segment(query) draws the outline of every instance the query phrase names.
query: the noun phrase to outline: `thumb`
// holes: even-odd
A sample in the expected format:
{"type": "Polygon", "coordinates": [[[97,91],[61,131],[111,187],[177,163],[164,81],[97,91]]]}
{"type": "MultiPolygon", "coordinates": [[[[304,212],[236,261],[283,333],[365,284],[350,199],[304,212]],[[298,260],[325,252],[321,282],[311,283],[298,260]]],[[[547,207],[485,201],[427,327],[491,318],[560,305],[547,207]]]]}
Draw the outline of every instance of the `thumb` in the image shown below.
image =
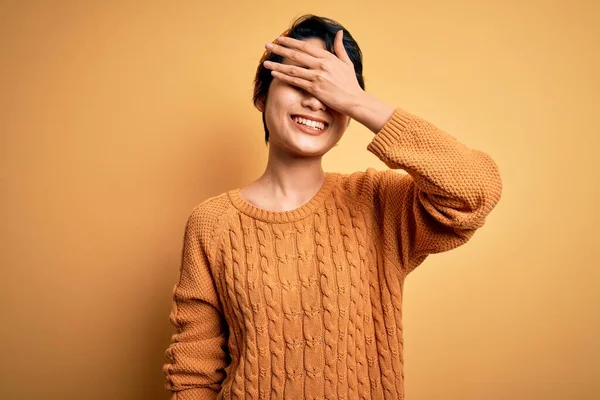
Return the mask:
{"type": "Polygon", "coordinates": [[[334,49],[336,56],[344,62],[350,65],[352,65],[352,63],[344,47],[343,42],[343,30],[340,29],[336,34],[334,41],[334,49]]]}

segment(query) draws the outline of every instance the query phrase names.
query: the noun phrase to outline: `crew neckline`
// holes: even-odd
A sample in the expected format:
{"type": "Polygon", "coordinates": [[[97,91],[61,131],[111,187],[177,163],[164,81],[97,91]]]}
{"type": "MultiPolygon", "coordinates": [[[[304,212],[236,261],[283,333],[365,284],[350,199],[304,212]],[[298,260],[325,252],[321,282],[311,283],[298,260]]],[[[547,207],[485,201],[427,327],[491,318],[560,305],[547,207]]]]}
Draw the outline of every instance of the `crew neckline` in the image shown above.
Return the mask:
{"type": "Polygon", "coordinates": [[[253,218],[267,222],[281,223],[297,221],[306,217],[313,213],[324,201],[330,193],[335,183],[336,173],[325,172],[325,179],[321,187],[309,201],[298,207],[292,210],[284,211],[273,211],[257,207],[244,199],[240,193],[242,188],[237,188],[229,191],[228,195],[233,205],[241,212],[253,218]]]}

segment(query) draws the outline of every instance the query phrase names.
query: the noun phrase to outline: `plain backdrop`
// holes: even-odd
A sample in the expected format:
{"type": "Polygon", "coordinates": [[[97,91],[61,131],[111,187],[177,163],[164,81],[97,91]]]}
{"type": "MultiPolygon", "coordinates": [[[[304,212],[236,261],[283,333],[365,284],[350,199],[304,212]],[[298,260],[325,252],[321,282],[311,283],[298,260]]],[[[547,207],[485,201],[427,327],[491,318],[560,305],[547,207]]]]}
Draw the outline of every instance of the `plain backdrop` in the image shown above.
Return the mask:
{"type": "MultiPolygon", "coordinates": [[[[500,166],[504,187],[502,199],[483,227],[465,247],[431,257],[406,279],[404,312],[406,394],[408,400],[600,399],[600,299],[598,151],[600,91],[600,3],[596,1],[377,1],[115,1],[0,1],[1,262],[0,397],[6,399],[166,400],[161,369],[173,329],[168,319],[173,285],[177,280],[184,225],[192,207],[207,198],[249,183],[262,173],[267,157],[260,114],[251,103],[253,77],[266,42],[270,42],[304,12],[338,19],[355,37],[363,51],[366,90],[388,103],[423,117],[471,147],[486,151],[500,166]]],[[[374,134],[354,120],[340,143],[324,159],[324,170],[343,172],[387,167],[365,149],[374,134]]]]}

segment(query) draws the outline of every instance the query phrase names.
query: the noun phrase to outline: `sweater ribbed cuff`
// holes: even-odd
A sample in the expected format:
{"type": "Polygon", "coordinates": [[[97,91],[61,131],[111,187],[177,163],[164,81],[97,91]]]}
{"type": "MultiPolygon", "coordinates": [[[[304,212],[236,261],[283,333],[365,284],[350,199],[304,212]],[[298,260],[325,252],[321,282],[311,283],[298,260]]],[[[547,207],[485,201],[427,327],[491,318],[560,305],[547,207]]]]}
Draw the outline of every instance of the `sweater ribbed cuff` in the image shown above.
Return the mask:
{"type": "Polygon", "coordinates": [[[408,148],[415,139],[414,130],[410,129],[413,122],[420,118],[412,114],[397,107],[393,114],[378,133],[374,137],[366,148],[383,161],[387,161],[390,147],[393,145],[403,144],[408,148]]]}

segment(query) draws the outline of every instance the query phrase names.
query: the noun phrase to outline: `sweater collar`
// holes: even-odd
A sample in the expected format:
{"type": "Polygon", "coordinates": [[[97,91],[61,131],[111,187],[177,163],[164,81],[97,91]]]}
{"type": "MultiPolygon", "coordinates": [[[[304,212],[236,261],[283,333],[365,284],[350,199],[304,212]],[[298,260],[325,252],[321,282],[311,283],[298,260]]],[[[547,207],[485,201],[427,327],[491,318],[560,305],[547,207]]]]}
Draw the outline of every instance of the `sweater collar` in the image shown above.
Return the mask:
{"type": "Polygon", "coordinates": [[[272,211],[260,208],[248,202],[240,196],[241,187],[229,191],[228,195],[231,202],[239,211],[251,217],[265,222],[278,223],[284,223],[296,221],[305,218],[314,212],[318,207],[322,205],[335,185],[337,178],[337,173],[326,172],[324,182],[321,187],[313,197],[306,203],[295,209],[287,211],[272,211]]]}

